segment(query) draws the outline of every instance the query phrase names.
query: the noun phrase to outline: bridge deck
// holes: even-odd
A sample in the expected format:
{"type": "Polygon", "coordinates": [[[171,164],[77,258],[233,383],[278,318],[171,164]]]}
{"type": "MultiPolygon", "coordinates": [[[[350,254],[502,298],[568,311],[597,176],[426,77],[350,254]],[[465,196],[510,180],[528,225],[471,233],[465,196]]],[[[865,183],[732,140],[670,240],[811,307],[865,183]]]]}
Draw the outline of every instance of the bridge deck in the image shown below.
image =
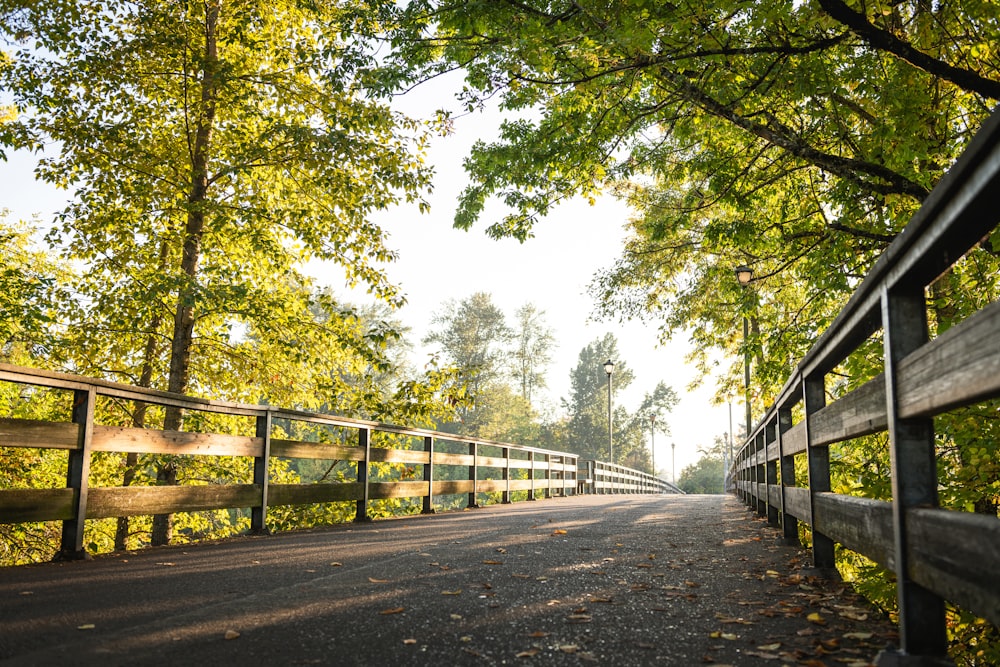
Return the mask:
{"type": "Polygon", "coordinates": [[[0,657],[16,664],[177,664],[195,659],[207,663],[381,665],[471,664],[605,664],[864,665],[895,636],[892,625],[836,584],[808,576],[806,551],[777,544],[777,534],[727,496],[579,496],[265,537],[247,537],[219,543],[162,548],[95,559],[0,570],[0,657]]]}

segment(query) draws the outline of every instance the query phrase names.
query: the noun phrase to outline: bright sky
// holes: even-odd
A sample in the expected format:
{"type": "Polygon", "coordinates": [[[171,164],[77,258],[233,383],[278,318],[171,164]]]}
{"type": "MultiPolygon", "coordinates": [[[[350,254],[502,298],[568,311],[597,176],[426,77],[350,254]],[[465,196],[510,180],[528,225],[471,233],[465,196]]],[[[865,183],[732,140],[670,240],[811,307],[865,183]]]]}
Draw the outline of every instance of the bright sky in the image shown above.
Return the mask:
{"type": "MultiPolygon", "coordinates": [[[[663,416],[671,428],[671,436],[657,434],[655,457],[658,471],[671,479],[671,446],[674,442],[677,472],[697,459],[697,446],[710,445],[715,437],[726,435],[731,417],[727,405],[711,406],[714,379],[692,393],[685,390],[696,374],[684,361],[687,345],[684,335],[664,346],[658,345],[656,328],[653,324],[590,321],[593,303],[585,291],[595,272],[612,264],[620,255],[628,209],[608,196],[592,207],[579,200],[560,206],[536,227],[536,237],[522,244],[514,240],[494,241],[485,235],[486,222],[467,233],[451,226],[457,196],[467,181],[461,162],[475,139],[493,134],[500,120],[496,113],[457,118],[454,135],[436,140],[429,159],[437,171],[430,215],[420,215],[414,207],[402,207],[377,218],[390,234],[389,245],[399,252],[399,260],[386,267],[391,280],[401,286],[408,302],[398,315],[411,330],[416,350],[413,361],[419,367],[425,362],[427,353],[418,343],[427,333],[432,314],[448,299],[461,300],[478,291],[488,292],[513,323],[515,309],[529,301],[545,313],[546,324],[555,331],[556,347],[547,375],[548,390],[542,400],[551,411],[558,412],[561,398],[568,396],[570,371],[576,366],[581,348],[610,331],[616,335],[623,359],[635,374],[635,382],[615,399],[632,411],[661,380],[673,387],[682,400],[672,414],[663,416]]],[[[13,154],[7,163],[0,162],[0,210],[9,209],[11,219],[28,219],[37,213],[44,222],[67,201],[67,194],[33,180],[34,159],[31,155],[13,154]]],[[[450,103],[450,96],[440,89],[425,89],[405,100],[406,111],[416,115],[450,103]]],[[[335,268],[315,271],[318,279],[344,294],[343,272],[335,268]]],[[[739,428],[743,407],[741,402],[732,404],[735,428],[739,428]]]]}

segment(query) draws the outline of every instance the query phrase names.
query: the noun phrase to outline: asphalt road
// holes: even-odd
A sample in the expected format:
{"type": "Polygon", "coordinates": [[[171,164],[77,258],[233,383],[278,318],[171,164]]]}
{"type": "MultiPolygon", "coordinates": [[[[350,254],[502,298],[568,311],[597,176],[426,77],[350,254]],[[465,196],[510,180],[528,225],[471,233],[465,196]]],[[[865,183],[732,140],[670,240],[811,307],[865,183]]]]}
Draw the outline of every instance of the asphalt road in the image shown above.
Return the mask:
{"type": "Polygon", "coordinates": [[[807,551],[778,544],[778,534],[729,496],[579,496],[301,532],[110,555],[86,561],[0,569],[0,662],[15,665],[171,665],[192,663],[258,665],[747,665],[864,666],[895,636],[893,626],[839,583],[812,576],[807,551]]]}

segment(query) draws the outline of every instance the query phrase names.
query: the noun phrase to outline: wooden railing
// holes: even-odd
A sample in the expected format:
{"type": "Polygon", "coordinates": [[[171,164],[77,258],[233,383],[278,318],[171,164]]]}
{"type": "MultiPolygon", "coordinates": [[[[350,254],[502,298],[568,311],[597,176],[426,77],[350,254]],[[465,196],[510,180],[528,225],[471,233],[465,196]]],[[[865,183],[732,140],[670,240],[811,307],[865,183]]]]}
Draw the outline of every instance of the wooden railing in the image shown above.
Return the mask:
{"type": "Polygon", "coordinates": [[[996,228],[1000,219],[1000,112],[995,113],[897,239],[891,244],[830,327],[806,355],[737,455],[733,470],[737,494],[774,525],[781,525],[786,538],[798,540],[798,521],[811,523],[814,565],[832,569],[836,542],[894,570],[897,576],[901,651],[886,659],[897,661],[911,656],[940,657],[946,653],[945,603],[946,599],[1000,625],[1000,521],[994,516],[938,509],[936,455],[932,417],[957,408],[977,404],[1000,395],[1000,301],[992,303],[934,339],[929,339],[925,289],[996,228]],[[889,436],[893,503],[831,493],[829,445],[887,430],[889,436]],[[826,377],[856,349],[881,331],[885,373],[827,405],[826,377]],[[804,455],[809,488],[797,484],[795,460],[804,455]]]}
{"type": "Polygon", "coordinates": [[[62,521],[61,555],[68,558],[86,556],[83,546],[84,521],[88,519],[240,508],[251,508],[251,531],[265,532],[268,507],[346,501],[356,503],[356,520],[368,520],[370,500],[397,498],[421,498],[424,513],[434,512],[435,497],[450,494],[468,494],[468,506],[475,507],[490,493],[501,502],[511,502],[513,493],[524,492],[528,500],[576,493],[578,461],[576,454],[472,438],[465,436],[321,414],[199,399],[65,374],[0,364],[0,381],[72,392],[72,421],[56,422],[0,418],[0,447],[55,449],[68,451],[67,482],[64,488],[0,489],[0,523],[62,521]],[[253,463],[252,483],[157,486],[89,486],[88,481],[92,453],[99,452],[175,455],[252,457],[253,463]],[[163,431],[96,424],[95,405],[100,397],[152,406],[172,406],[188,411],[253,419],[255,436],[163,431]],[[273,457],[334,460],[356,462],[355,480],[340,483],[272,484],[269,471],[273,457]],[[353,445],[324,444],[271,437],[277,420],[345,429],[356,433],[353,445]],[[370,463],[395,463],[422,467],[422,479],[381,481],[369,478],[370,463]],[[467,454],[437,450],[443,442],[451,449],[467,447],[467,454]],[[436,474],[434,466],[448,466],[452,475],[436,474]],[[396,436],[373,442],[378,433],[396,436]]]}
{"type": "Polygon", "coordinates": [[[684,493],[677,486],[650,474],[620,465],[593,460],[580,460],[577,478],[579,491],[583,493],[595,494],[636,493],[656,493],[677,494],[684,493]]]}

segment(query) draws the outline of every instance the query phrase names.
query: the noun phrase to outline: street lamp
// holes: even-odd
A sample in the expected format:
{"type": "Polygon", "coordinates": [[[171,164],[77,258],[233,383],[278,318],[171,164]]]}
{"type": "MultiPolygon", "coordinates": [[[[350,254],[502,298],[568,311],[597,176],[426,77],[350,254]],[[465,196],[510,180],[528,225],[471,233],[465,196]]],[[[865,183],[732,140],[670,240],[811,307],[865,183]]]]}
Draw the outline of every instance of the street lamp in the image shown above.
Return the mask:
{"type": "Polygon", "coordinates": [[[610,359],[604,363],[603,368],[607,375],[608,409],[608,431],[609,453],[610,463],[614,464],[613,449],[612,411],[612,376],[615,365],[610,359]]]}
{"type": "MultiPolygon", "coordinates": [[[[745,306],[743,307],[744,358],[745,374],[744,372],[745,388],[746,422],[746,437],[749,438],[752,424],[752,420],[750,398],[750,360],[749,335],[749,323],[745,306]]],[[[742,287],[747,288],[753,277],[753,270],[745,265],[741,265],[735,269],[736,274],[738,281],[742,287]]]]}
{"type": "Polygon", "coordinates": [[[650,448],[652,463],[652,468],[654,477],[656,476],[655,455],[655,427],[656,417],[655,413],[650,415],[651,425],[651,443],[650,448]]]}

